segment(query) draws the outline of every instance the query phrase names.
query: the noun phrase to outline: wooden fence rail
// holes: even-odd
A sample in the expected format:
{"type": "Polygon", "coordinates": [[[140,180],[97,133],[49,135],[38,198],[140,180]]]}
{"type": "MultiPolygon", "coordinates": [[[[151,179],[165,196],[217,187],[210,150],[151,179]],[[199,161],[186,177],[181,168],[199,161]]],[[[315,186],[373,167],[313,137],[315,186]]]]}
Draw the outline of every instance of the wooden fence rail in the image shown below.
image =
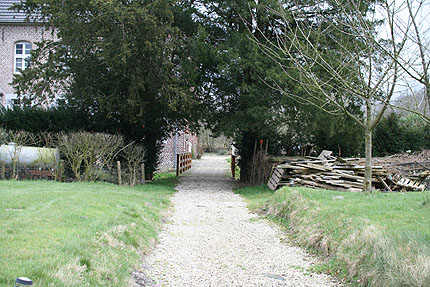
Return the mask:
{"type": "Polygon", "coordinates": [[[183,153],[181,154],[177,154],[176,177],[177,176],[178,176],[182,173],[191,168],[192,158],[192,153],[183,153]]]}

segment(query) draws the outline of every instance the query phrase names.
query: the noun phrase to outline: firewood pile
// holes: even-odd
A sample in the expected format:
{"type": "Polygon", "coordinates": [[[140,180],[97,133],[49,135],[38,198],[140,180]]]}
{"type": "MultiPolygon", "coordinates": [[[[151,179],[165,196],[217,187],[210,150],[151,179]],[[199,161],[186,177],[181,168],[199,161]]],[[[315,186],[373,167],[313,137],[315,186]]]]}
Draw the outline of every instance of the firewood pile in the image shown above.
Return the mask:
{"type": "MultiPolygon", "coordinates": [[[[333,157],[331,151],[324,151],[317,157],[307,157],[301,160],[288,161],[276,166],[273,170],[271,178],[269,179],[268,186],[273,190],[281,186],[293,186],[297,185],[314,188],[319,188],[332,190],[356,192],[361,191],[363,187],[365,166],[363,160],[356,158],[347,158],[333,157]]],[[[387,171],[386,165],[377,164],[372,167],[372,184],[373,188],[385,191],[421,191],[430,188],[426,186],[426,181],[421,177],[409,177],[405,175],[394,174],[387,171]]],[[[430,172],[427,170],[427,176],[429,176],[430,172]]]]}

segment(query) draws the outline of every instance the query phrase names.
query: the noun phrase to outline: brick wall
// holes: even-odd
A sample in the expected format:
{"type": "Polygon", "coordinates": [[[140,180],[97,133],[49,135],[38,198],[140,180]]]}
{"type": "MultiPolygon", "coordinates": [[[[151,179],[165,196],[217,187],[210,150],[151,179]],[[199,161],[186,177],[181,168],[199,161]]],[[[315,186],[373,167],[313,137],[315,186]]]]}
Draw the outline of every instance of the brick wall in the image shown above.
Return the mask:
{"type": "Polygon", "coordinates": [[[55,40],[56,36],[52,34],[50,29],[41,26],[33,25],[14,24],[12,25],[0,24],[0,92],[5,95],[0,101],[0,103],[4,105],[11,99],[15,98],[15,93],[10,84],[13,78],[14,70],[14,55],[15,43],[21,41],[31,42],[33,50],[36,46],[35,43],[44,40],[42,39],[51,40],[55,40]]]}
{"type": "MultiPolygon", "coordinates": [[[[175,135],[173,132],[168,139],[164,141],[164,146],[161,153],[159,162],[157,170],[161,171],[166,171],[171,170],[175,168],[175,135]]],[[[176,152],[179,153],[190,152],[189,148],[191,147],[191,152],[197,153],[198,136],[191,134],[187,134],[183,131],[179,131],[176,135],[176,152]]]]}

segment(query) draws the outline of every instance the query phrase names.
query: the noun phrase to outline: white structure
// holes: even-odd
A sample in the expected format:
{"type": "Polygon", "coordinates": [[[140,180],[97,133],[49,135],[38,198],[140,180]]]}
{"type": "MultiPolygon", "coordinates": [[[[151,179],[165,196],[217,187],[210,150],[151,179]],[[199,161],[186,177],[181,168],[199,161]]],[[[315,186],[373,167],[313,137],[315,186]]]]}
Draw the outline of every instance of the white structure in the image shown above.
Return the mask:
{"type": "Polygon", "coordinates": [[[34,166],[38,167],[42,166],[46,167],[53,168],[57,166],[59,161],[59,153],[57,149],[53,148],[41,148],[35,147],[17,146],[13,143],[9,143],[8,145],[0,145],[0,160],[5,162],[6,165],[11,165],[14,158],[16,158],[18,164],[24,165],[28,167],[32,167],[34,166]]]}

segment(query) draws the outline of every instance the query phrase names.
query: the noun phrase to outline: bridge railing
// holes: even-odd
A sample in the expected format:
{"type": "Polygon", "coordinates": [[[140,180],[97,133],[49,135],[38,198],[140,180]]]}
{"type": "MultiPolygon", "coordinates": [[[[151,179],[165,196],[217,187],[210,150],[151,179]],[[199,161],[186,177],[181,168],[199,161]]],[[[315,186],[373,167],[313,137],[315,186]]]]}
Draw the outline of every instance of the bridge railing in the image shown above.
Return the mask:
{"type": "Polygon", "coordinates": [[[182,173],[191,168],[192,160],[192,153],[183,153],[181,154],[177,154],[176,177],[177,176],[178,176],[182,173]]]}

